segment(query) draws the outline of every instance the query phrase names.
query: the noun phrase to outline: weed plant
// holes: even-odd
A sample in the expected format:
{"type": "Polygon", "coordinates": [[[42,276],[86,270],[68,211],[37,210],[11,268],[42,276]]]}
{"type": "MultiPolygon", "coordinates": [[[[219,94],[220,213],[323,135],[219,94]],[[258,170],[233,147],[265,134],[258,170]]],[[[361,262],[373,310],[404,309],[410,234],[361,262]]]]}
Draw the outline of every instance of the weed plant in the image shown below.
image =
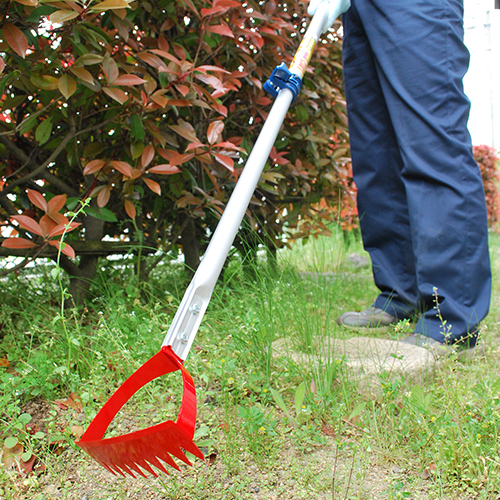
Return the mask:
{"type": "MultiPolygon", "coordinates": [[[[368,392],[347,370],[347,360],[336,352],[335,340],[362,334],[338,326],[335,320],[344,310],[368,307],[376,293],[368,267],[359,267],[348,258],[352,252],[365,256],[356,240],[346,243],[340,231],[329,238],[319,238],[278,253],[278,267],[268,266],[264,252],[253,273],[242,273],[242,262],[236,257],[229,262],[218,285],[186,364],[196,383],[199,405],[196,441],[207,457],[214,457],[225,467],[226,489],[211,480],[209,470],[195,469],[196,479],[163,478],[156,487],[168,498],[205,498],[203,491],[210,487],[212,498],[247,498],[250,463],[271,478],[287,459],[287,477],[304,495],[296,498],[371,498],[369,472],[374,466],[384,470],[382,498],[493,499],[500,496],[500,386],[498,354],[500,316],[496,302],[483,328],[486,357],[464,365],[452,358],[439,365],[435,378],[419,386],[400,375],[382,374],[368,392]],[[330,453],[328,465],[319,470],[302,465],[322,453],[330,453]]],[[[33,453],[55,470],[66,465],[53,453],[55,441],[77,460],[80,452],[74,445],[74,427],[87,425],[112,392],[129,374],[157,352],[183,294],[185,282],[180,263],[161,266],[147,285],[128,280],[133,271],[132,263],[102,269],[85,310],[61,310],[60,294],[49,269],[34,277],[10,276],[1,285],[7,292],[0,313],[0,435],[6,451],[20,444],[26,460],[33,453]],[[83,407],[83,417],[74,412],[62,419],[55,406],[42,419],[31,410],[35,403],[64,399],[76,393],[83,407]]],[[[127,406],[108,433],[114,435],[175,417],[181,397],[179,378],[168,375],[145,387],[127,406]]],[[[43,493],[35,486],[23,486],[26,497],[19,496],[20,487],[14,488],[8,470],[0,469],[0,498],[34,498],[43,493]]],[[[412,330],[408,322],[370,334],[394,340],[412,330]]],[[[494,264],[500,251],[499,237],[492,234],[491,251],[494,264]]],[[[499,292],[498,270],[495,266],[495,295],[499,292]]]]}

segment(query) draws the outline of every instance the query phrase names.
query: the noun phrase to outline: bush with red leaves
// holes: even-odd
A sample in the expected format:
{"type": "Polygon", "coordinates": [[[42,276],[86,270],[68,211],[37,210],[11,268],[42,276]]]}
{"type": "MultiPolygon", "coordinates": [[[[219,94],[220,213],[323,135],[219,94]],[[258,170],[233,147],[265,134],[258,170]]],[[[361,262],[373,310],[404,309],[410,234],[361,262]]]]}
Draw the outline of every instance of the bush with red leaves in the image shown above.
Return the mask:
{"type": "Polygon", "coordinates": [[[499,159],[493,147],[483,145],[473,147],[474,157],[480,168],[484,186],[487,207],[488,221],[488,226],[499,233],[500,211],[499,186],[500,175],[499,168],[499,159]]]}

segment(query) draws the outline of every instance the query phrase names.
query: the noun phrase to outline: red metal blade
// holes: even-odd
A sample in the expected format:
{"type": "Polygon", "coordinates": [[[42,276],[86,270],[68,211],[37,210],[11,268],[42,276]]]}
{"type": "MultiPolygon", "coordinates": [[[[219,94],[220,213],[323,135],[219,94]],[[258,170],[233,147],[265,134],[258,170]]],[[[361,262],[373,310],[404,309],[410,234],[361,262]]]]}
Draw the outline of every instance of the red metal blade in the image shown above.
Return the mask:
{"type": "Polygon", "coordinates": [[[98,462],[113,473],[129,474],[134,478],[136,473],[145,476],[144,470],[156,476],[157,474],[151,465],[168,474],[161,460],[174,468],[179,469],[172,456],[177,458],[187,464],[191,465],[184,452],[188,452],[203,460],[204,456],[193,441],[196,419],[196,394],[193,380],[181,361],[167,345],[131,375],[116,391],[98,413],[81,438],[76,444],[84,450],[98,462]],[[158,377],[177,370],[181,371],[183,382],[183,395],[179,415],[176,423],[170,420],[148,428],[112,438],[102,439],[110,423],[126,402],[144,385],[158,377]]]}

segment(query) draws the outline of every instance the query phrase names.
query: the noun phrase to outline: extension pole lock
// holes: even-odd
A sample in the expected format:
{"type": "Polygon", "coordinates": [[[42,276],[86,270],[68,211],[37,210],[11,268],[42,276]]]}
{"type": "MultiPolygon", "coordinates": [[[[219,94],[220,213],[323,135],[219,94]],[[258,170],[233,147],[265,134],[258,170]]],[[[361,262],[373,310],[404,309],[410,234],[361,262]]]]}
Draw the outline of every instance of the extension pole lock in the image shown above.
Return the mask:
{"type": "Polygon", "coordinates": [[[264,85],[264,89],[275,98],[283,88],[288,88],[292,93],[294,102],[302,86],[302,80],[300,76],[291,72],[283,61],[280,65],[275,68],[267,81],[264,85]]]}

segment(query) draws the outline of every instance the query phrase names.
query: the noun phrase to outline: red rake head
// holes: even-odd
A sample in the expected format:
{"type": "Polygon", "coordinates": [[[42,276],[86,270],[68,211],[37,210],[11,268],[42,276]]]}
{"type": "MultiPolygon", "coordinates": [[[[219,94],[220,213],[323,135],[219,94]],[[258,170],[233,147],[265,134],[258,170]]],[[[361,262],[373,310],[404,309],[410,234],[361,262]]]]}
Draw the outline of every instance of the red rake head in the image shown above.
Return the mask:
{"type": "Polygon", "coordinates": [[[193,441],[196,419],[196,393],[192,378],[171,348],[167,346],[149,360],[128,378],[116,391],[95,417],[77,444],[98,462],[114,474],[118,473],[124,476],[126,472],[135,478],[134,472],[145,477],[143,469],[157,477],[157,475],[151,465],[168,474],[160,459],[178,470],[180,469],[171,456],[176,457],[185,463],[191,465],[184,452],[188,452],[203,460],[204,456],[193,441]],[[183,396],[178,418],[175,423],[170,420],[154,426],[124,435],[106,439],[102,439],[109,425],[122,406],[143,386],[154,379],[176,370],[181,370],[183,381],[183,396]]]}

